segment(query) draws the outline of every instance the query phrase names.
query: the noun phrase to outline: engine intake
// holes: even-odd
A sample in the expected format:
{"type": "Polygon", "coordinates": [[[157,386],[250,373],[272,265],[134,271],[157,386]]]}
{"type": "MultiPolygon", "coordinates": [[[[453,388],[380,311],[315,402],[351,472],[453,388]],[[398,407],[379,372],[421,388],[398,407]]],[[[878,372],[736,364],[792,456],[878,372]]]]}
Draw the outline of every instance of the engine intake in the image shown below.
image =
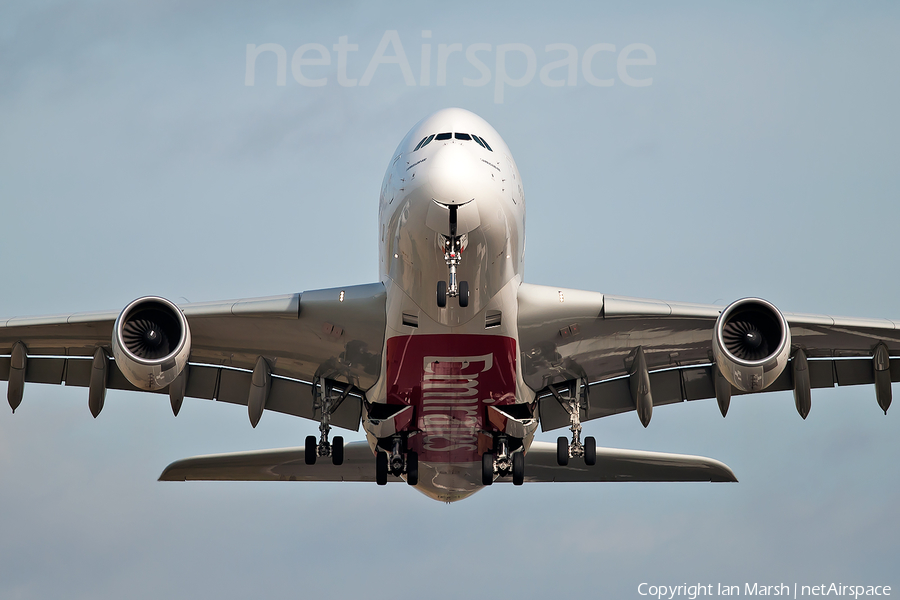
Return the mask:
{"type": "Polygon", "coordinates": [[[113,355],[120,370],[127,379],[137,387],[146,390],[159,390],[173,382],[186,366],[190,352],[191,338],[188,323],[180,309],[169,300],[159,297],[145,297],[135,300],[126,306],[115,322],[112,340],[113,355]]]}
{"type": "Polygon", "coordinates": [[[723,376],[736,388],[745,392],[761,391],[770,386],[784,370],[789,360],[791,344],[790,329],[783,315],[773,304],[758,298],[745,298],[732,303],[722,311],[715,325],[713,344],[714,358],[723,376]]]}

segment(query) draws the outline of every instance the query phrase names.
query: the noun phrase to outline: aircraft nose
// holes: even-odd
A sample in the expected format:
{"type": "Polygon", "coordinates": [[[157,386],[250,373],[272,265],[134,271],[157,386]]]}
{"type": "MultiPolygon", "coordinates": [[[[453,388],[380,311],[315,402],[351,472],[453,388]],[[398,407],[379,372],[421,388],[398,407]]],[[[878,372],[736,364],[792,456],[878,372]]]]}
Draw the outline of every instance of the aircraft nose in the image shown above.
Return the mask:
{"type": "Polygon", "coordinates": [[[426,172],[432,197],[436,201],[445,205],[459,205],[467,203],[476,198],[484,185],[489,183],[489,178],[477,159],[469,150],[458,144],[447,144],[436,151],[428,160],[426,165],[426,172]]]}

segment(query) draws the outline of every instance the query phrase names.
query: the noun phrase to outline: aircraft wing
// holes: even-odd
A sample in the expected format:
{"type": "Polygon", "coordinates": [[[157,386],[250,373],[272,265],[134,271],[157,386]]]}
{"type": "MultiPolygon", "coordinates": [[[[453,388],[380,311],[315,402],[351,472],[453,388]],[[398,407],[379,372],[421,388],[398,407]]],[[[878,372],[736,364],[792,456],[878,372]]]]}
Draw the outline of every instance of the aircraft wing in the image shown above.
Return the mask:
{"type": "MultiPolygon", "coordinates": [[[[188,322],[192,338],[186,396],[247,405],[252,371],[260,355],[266,358],[271,369],[272,383],[265,409],[315,419],[311,382],[318,376],[346,382],[364,391],[378,379],[385,331],[385,292],[383,284],[379,283],[270,297],[218,302],[179,305],[188,322]]],[[[25,382],[90,386],[92,358],[98,346],[110,354],[112,331],[118,312],[100,312],[47,317],[0,319],[0,380],[9,380],[12,347],[21,341],[27,349],[25,382]]],[[[332,425],[358,430],[362,400],[350,396],[333,415],[332,425]]],[[[137,390],[110,360],[107,387],[113,389],[137,390]]],[[[155,391],[167,394],[168,387],[155,391]]]]}
{"type": "MultiPolygon", "coordinates": [[[[344,464],[336,467],[327,461],[320,461],[313,465],[307,465],[304,460],[304,447],[200,456],[179,460],[168,466],[160,476],[160,481],[214,480],[225,481],[375,481],[375,462],[367,442],[360,441],[344,444],[344,464]]],[[[597,448],[597,464],[588,468],[582,461],[573,461],[569,466],[559,466],[556,461],[556,444],[535,441],[526,455],[526,482],[585,482],[640,481],[648,482],[681,481],[736,482],[733,472],[723,463],[706,457],[606,448],[597,448]]],[[[496,480],[500,482],[511,482],[511,476],[496,480]]],[[[389,477],[387,481],[402,481],[395,477],[389,477]]]]}
{"type": "MultiPolygon", "coordinates": [[[[582,421],[635,410],[629,380],[639,347],[645,358],[654,406],[715,397],[713,362],[713,332],[716,321],[724,307],[619,297],[584,291],[526,284],[521,284],[518,297],[518,318],[523,374],[528,385],[536,391],[546,390],[549,385],[574,380],[585,380],[589,385],[589,403],[582,413],[582,421]]],[[[810,387],[815,388],[875,383],[873,359],[876,348],[883,343],[891,356],[900,356],[900,323],[885,319],[866,319],[783,313],[789,326],[793,348],[802,348],[809,359],[810,387]]],[[[569,416],[553,396],[546,394],[540,401],[541,427],[546,431],[569,425],[569,416]]],[[[789,365],[764,392],[794,389],[789,365]]],[[[900,382],[900,361],[890,361],[890,380],[900,382]]]]}
{"type": "MultiPolygon", "coordinates": [[[[179,460],[169,465],[159,477],[159,481],[186,481],[201,480],[224,481],[361,481],[376,482],[375,463],[372,451],[366,441],[345,443],[343,464],[337,467],[328,460],[321,460],[313,465],[306,465],[304,447],[278,449],[199,456],[179,460]]],[[[389,480],[401,481],[391,476],[389,480]]]]}
{"type": "MultiPolygon", "coordinates": [[[[582,460],[572,460],[566,467],[557,464],[556,443],[534,442],[526,455],[525,481],[538,482],[621,482],[625,481],[644,482],[737,482],[736,477],[729,467],[717,460],[699,456],[610,448],[597,447],[597,463],[587,467],[582,460]]],[[[497,481],[513,481],[510,476],[497,481]]]]}

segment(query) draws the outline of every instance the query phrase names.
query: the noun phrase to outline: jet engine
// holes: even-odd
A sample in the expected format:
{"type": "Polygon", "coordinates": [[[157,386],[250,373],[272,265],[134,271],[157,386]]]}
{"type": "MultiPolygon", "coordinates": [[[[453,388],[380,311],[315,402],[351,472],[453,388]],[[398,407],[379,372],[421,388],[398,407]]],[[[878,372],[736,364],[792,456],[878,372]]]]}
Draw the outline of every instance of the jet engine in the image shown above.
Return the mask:
{"type": "Polygon", "coordinates": [[[785,369],[790,356],[791,342],[790,329],[784,317],[776,307],[767,301],[756,298],[745,298],[732,303],[722,311],[715,325],[713,340],[713,355],[720,371],[727,381],[739,390],[746,392],[760,391],[771,385],[785,369]]]}
{"type": "Polygon", "coordinates": [[[186,366],[191,348],[191,336],[187,320],[180,309],[169,300],[159,297],[144,297],[135,300],[126,306],[115,322],[112,340],[112,351],[118,368],[131,383],[142,390],[157,390],[165,387],[174,381],[186,366]]]}

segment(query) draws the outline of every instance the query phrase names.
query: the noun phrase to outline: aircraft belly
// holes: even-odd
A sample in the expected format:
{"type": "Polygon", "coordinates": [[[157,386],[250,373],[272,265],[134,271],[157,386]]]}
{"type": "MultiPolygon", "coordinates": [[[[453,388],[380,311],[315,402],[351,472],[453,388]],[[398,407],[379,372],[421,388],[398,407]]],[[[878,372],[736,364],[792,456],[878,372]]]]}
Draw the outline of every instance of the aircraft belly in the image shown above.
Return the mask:
{"type": "Polygon", "coordinates": [[[419,479],[416,489],[426,495],[439,501],[450,502],[461,500],[473,494],[483,488],[481,481],[481,462],[475,463],[432,463],[419,461],[419,479]]]}
{"type": "Polygon", "coordinates": [[[482,453],[492,448],[491,438],[483,433],[489,430],[486,414],[489,405],[501,406],[516,403],[516,344],[514,339],[505,336],[462,334],[396,336],[389,339],[386,346],[386,400],[388,404],[403,404],[413,407],[414,416],[410,427],[415,433],[409,437],[409,449],[416,451],[423,462],[455,464],[480,462],[482,453]]]}

